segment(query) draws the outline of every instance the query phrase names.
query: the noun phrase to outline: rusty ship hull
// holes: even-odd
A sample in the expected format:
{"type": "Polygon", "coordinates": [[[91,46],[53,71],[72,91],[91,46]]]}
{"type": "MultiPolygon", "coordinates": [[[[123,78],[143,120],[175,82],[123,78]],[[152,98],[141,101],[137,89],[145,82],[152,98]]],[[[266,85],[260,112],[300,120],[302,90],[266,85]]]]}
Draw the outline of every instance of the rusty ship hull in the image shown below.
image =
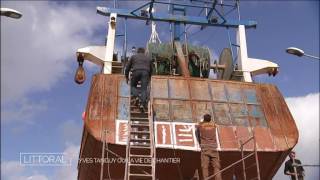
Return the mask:
{"type": "MultiPolygon", "coordinates": [[[[201,120],[201,116],[205,113],[211,113],[218,126],[217,130],[219,146],[218,150],[220,155],[221,169],[226,167],[241,159],[240,143],[251,137],[254,132],[255,138],[261,179],[272,179],[290,151],[296,144],[298,140],[298,129],[281,93],[274,85],[241,82],[167,76],[153,76],[151,81],[150,104],[154,112],[154,123],[156,147],[156,159],[172,158],[170,162],[157,162],[156,167],[156,179],[190,179],[201,177],[200,149],[195,136],[195,124],[201,120]],[[179,128],[190,128],[190,139],[179,136],[179,128]]],[[[102,172],[104,179],[123,179],[125,172],[125,164],[122,160],[126,158],[126,132],[125,125],[129,118],[129,88],[123,75],[111,74],[96,74],[92,79],[84,120],[84,125],[79,158],[78,175],[78,180],[99,180],[102,172]],[[102,157],[115,160],[103,164],[99,161],[102,157]],[[105,148],[104,155],[101,151],[105,148]]],[[[221,174],[224,179],[243,179],[243,165],[239,163],[221,174]]],[[[254,165],[254,158],[249,158],[245,161],[247,169],[246,176],[250,180],[258,175],[254,165]]],[[[253,151],[253,142],[244,145],[244,155],[253,151]]]]}

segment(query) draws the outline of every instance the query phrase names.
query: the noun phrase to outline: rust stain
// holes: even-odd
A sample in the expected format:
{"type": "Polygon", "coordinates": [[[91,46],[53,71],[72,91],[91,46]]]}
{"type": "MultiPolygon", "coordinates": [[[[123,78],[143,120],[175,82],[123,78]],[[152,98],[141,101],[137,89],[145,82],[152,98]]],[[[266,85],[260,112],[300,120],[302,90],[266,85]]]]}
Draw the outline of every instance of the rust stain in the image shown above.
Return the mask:
{"type": "MultiPolygon", "coordinates": [[[[252,137],[252,133],[250,132],[248,127],[244,127],[238,126],[236,128],[237,141],[239,142],[239,146],[241,145],[241,141],[243,143],[248,140],[248,139],[252,137]]],[[[244,150],[253,150],[253,141],[250,141],[244,145],[244,150]]]]}
{"type": "Polygon", "coordinates": [[[273,100],[271,95],[268,89],[268,86],[262,85],[260,85],[257,92],[260,94],[261,98],[262,107],[264,110],[267,121],[268,119],[268,123],[275,145],[276,150],[280,150],[278,151],[284,150],[289,148],[289,147],[286,141],[286,137],[284,133],[285,133],[282,129],[282,124],[280,123],[281,119],[280,118],[280,114],[278,114],[272,101],[273,100]]]}
{"type": "Polygon", "coordinates": [[[239,148],[239,146],[236,138],[235,135],[234,131],[232,127],[220,126],[219,125],[218,129],[220,145],[222,149],[231,150],[229,149],[234,149],[234,150],[239,148]]]}
{"type": "MultiPolygon", "coordinates": [[[[203,114],[208,113],[212,115],[219,127],[219,134],[222,150],[239,149],[238,141],[250,136],[250,125],[256,126],[257,131],[257,142],[259,149],[263,150],[272,151],[286,150],[291,148],[296,144],[298,136],[298,130],[281,94],[275,86],[264,84],[251,84],[239,82],[219,81],[213,80],[192,78],[188,79],[181,77],[164,77],[156,76],[152,78],[152,85],[151,92],[154,104],[153,105],[155,111],[157,121],[184,122],[189,122],[198,123],[202,118],[203,114]],[[268,143],[264,140],[268,139],[268,143]]],[[[85,124],[88,128],[88,132],[96,138],[101,140],[101,129],[105,128],[108,132],[107,139],[108,142],[115,143],[115,119],[121,117],[126,118],[125,113],[119,105],[123,104],[128,93],[123,82],[125,78],[121,75],[106,75],[98,74],[93,77],[86,110],[85,124]]],[[[250,149],[252,145],[248,144],[245,148],[250,149]]],[[[128,108],[126,105],[122,108],[128,108]]]]}
{"type": "Polygon", "coordinates": [[[208,83],[205,81],[201,81],[191,80],[190,83],[190,88],[191,98],[194,100],[210,100],[209,90],[208,87],[208,83]]]}
{"type": "Polygon", "coordinates": [[[271,151],[275,149],[271,135],[267,128],[260,127],[256,127],[254,128],[255,134],[255,136],[258,147],[259,150],[264,151],[271,151]]]}

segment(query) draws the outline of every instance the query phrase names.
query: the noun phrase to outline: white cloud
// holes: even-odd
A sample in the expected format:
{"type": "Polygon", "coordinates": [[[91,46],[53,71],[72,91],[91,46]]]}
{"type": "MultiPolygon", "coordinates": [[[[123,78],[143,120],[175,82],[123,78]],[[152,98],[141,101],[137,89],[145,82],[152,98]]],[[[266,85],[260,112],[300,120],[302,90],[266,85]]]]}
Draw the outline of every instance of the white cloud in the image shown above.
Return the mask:
{"type": "Polygon", "coordinates": [[[67,159],[71,159],[71,166],[64,167],[60,167],[57,171],[53,179],[66,180],[73,180],[77,179],[78,169],[77,171],[77,166],[80,146],[75,145],[70,143],[64,151],[65,156],[66,154],[67,159]]]}
{"type": "MultiPolygon", "coordinates": [[[[296,122],[299,132],[299,139],[298,143],[294,149],[297,153],[297,158],[301,160],[303,164],[312,165],[320,165],[319,158],[319,93],[314,94],[310,94],[302,97],[294,97],[286,98],[286,101],[293,116],[296,122]]],[[[306,179],[319,179],[319,166],[317,167],[305,167],[306,175],[306,179]]],[[[283,171],[284,166],[283,164],[274,178],[276,180],[280,180],[285,178],[283,171]]]]}
{"type": "MultiPolygon", "coordinates": [[[[46,176],[42,175],[33,175],[28,177],[27,176],[26,180],[48,180],[48,178],[46,176]]],[[[21,177],[21,180],[25,180],[24,176],[22,179],[21,177]]]]}
{"type": "Polygon", "coordinates": [[[24,167],[20,165],[20,162],[16,161],[5,161],[1,163],[1,170],[3,175],[11,175],[17,173],[17,174],[22,172],[24,169],[24,167]]]}
{"type": "Polygon", "coordinates": [[[38,114],[47,110],[47,104],[45,101],[37,102],[32,102],[28,99],[24,98],[17,102],[3,107],[1,111],[2,111],[1,115],[2,123],[15,122],[16,122],[24,124],[33,124],[35,120],[35,116],[38,114]]]}
{"type": "Polygon", "coordinates": [[[23,2],[25,1],[13,2],[6,1],[1,5],[17,9],[23,13],[23,18],[16,20],[1,17],[1,88],[2,102],[8,102],[15,101],[31,93],[41,91],[50,90],[62,78],[69,72],[75,72],[70,67],[71,62],[75,63],[75,55],[76,49],[92,44],[94,40],[93,36],[96,30],[104,25],[103,17],[96,14],[94,7],[90,8],[76,6],[68,4],[63,6],[56,3],[41,1],[33,1],[23,2]]]}
{"type": "Polygon", "coordinates": [[[62,124],[61,124],[60,128],[63,140],[68,144],[79,144],[81,140],[82,127],[82,121],[81,121],[77,123],[76,121],[75,121],[70,120],[66,121],[62,124]]]}
{"type": "Polygon", "coordinates": [[[48,180],[48,179],[45,175],[37,173],[38,172],[32,172],[30,176],[30,174],[31,173],[27,172],[27,168],[24,166],[20,165],[20,162],[16,161],[4,161],[2,162],[1,163],[1,179],[12,180],[48,180]]]}
{"type": "Polygon", "coordinates": [[[47,175],[47,174],[43,172],[43,168],[39,166],[22,166],[19,161],[2,161],[1,164],[1,179],[10,180],[57,180],[55,179],[62,180],[73,180],[77,179],[77,165],[80,146],[72,144],[68,144],[63,152],[66,161],[71,160],[71,166],[62,166],[54,167],[51,169],[55,171],[54,172],[53,175],[47,175]]]}

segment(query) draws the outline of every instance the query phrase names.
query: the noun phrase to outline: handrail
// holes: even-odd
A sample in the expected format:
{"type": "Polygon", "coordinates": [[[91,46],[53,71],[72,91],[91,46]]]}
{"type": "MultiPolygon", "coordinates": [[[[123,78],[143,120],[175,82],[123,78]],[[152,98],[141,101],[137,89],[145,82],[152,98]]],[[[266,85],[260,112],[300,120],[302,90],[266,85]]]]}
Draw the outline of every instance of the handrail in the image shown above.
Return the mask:
{"type": "Polygon", "coordinates": [[[210,176],[205,179],[206,180],[210,179],[216,176],[216,175],[221,173],[234,166],[240,162],[244,159],[246,159],[252,156],[254,153],[250,153],[250,154],[239,160],[233,163],[225,168],[214,174],[210,176]]]}
{"type": "Polygon", "coordinates": [[[204,179],[206,180],[210,179],[223,172],[227,170],[241,162],[242,162],[243,168],[243,175],[244,180],[246,180],[245,165],[245,164],[244,160],[254,155],[255,157],[256,164],[257,168],[257,176],[258,180],[260,180],[260,175],[258,159],[257,151],[256,146],[255,134],[253,132],[253,135],[245,141],[243,142],[240,140],[241,159],[229,165],[218,172],[204,179]],[[243,149],[244,145],[250,142],[252,139],[254,142],[254,147],[253,152],[250,153],[245,156],[244,155],[243,149]]]}

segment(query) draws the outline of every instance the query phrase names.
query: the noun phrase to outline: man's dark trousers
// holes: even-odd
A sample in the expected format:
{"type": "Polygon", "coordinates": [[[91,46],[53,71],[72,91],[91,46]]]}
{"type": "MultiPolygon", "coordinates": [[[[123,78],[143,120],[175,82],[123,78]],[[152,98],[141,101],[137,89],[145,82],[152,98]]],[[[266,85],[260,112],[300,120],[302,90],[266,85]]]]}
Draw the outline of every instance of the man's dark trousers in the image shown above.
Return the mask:
{"type": "MultiPolygon", "coordinates": [[[[220,171],[220,167],[219,154],[216,150],[214,150],[210,147],[202,147],[201,150],[201,162],[203,177],[204,179],[209,177],[210,176],[219,172],[220,171]],[[213,172],[210,172],[210,170],[213,170],[213,172]]],[[[222,174],[218,174],[211,180],[222,180],[221,175],[222,174]]]]}
{"type": "Polygon", "coordinates": [[[146,70],[135,70],[132,72],[131,83],[131,95],[134,96],[138,97],[139,93],[138,89],[137,88],[138,81],[141,81],[141,95],[140,99],[143,106],[145,107],[147,104],[147,88],[149,83],[150,77],[150,73],[146,70]]]}

